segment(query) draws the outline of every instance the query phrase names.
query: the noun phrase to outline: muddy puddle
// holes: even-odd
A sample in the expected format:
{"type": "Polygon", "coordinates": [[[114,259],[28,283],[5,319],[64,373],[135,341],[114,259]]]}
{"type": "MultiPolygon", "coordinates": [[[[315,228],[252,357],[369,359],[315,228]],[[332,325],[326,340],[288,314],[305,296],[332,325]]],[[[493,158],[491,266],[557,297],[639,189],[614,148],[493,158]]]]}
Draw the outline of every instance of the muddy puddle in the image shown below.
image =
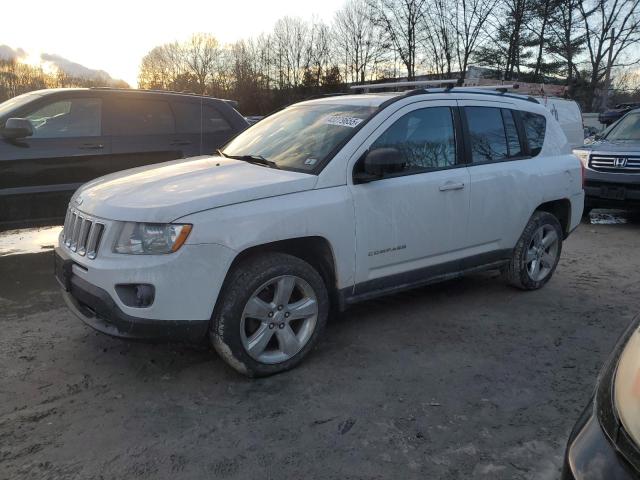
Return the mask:
{"type": "Polygon", "coordinates": [[[20,254],[38,253],[52,250],[57,243],[58,236],[63,226],[50,226],[46,227],[32,228],[0,232],[0,257],[4,256],[20,254]]]}
{"type": "Polygon", "coordinates": [[[637,223],[640,219],[638,212],[616,209],[593,209],[589,214],[589,223],[594,224],[600,224],[611,225],[616,224],[637,223]]]}

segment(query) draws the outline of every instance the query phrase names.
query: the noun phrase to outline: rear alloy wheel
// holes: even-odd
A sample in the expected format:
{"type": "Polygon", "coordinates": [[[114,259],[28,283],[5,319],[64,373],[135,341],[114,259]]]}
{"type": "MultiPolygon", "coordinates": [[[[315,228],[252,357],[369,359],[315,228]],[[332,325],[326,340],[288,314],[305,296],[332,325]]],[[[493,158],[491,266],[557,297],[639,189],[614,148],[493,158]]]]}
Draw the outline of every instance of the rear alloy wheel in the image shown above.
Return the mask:
{"type": "Polygon", "coordinates": [[[539,227],[534,233],[527,249],[525,261],[528,274],[531,280],[538,282],[542,281],[548,277],[555,266],[558,259],[558,252],[560,240],[556,231],[550,224],[546,224],[539,227]]]}
{"type": "Polygon", "coordinates": [[[253,377],[270,375],[293,368],[303,359],[316,343],[325,325],[329,309],[328,293],[322,277],[311,265],[297,257],[280,253],[270,253],[244,259],[229,273],[212,318],[211,338],[214,348],[227,363],[241,373],[253,377]]]}
{"type": "Polygon", "coordinates": [[[562,229],[556,217],[548,212],[536,211],[528,223],[513,252],[510,262],[503,272],[508,282],[517,287],[526,290],[532,290],[540,288],[552,277],[559,260],[562,247],[562,229]]]}

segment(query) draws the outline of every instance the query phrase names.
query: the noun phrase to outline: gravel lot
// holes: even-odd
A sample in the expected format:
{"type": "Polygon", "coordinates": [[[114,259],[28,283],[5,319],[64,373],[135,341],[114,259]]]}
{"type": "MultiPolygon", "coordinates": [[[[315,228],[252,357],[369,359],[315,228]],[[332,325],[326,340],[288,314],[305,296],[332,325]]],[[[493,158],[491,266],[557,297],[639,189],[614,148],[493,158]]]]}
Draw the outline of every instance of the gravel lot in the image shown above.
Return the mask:
{"type": "Polygon", "coordinates": [[[97,334],[68,314],[51,273],[51,253],[0,257],[0,479],[38,478],[91,479],[153,478],[224,479],[314,478],[357,479],[456,478],[557,479],[568,432],[590,395],[600,365],[636,311],[640,279],[639,222],[624,225],[582,225],[567,243],[556,275],[542,291],[524,293],[507,287],[491,272],[361,304],[331,322],[318,348],[296,371],[252,382],[231,371],[211,351],[175,346],[129,343],[97,334]]]}

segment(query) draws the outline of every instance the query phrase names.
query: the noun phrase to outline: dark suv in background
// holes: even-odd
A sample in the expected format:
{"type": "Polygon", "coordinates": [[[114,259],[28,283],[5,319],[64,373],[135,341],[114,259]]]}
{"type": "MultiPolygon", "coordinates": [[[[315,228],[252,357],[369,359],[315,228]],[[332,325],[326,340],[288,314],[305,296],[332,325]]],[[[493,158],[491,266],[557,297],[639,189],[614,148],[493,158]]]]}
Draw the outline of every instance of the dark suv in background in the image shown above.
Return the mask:
{"type": "Polygon", "coordinates": [[[81,184],[108,173],[154,163],[212,153],[249,125],[234,108],[232,102],[203,96],[168,92],[98,88],[42,90],[19,96],[0,104],[0,228],[49,223],[64,218],[70,196],[81,184]]]}
{"type": "Polygon", "coordinates": [[[573,151],[581,160],[585,168],[585,212],[592,208],[617,208],[640,207],[640,110],[633,110],[602,133],[595,136],[592,142],[580,148],[573,151]]]}
{"type": "Polygon", "coordinates": [[[612,124],[618,120],[622,117],[627,113],[635,109],[640,109],[640,103],[636,102],[637,103],[625,103],[616,105],[613,109],[608,110],[599,114],[598,118],[599,122],[603,124],[608,126],[612,124]]]}

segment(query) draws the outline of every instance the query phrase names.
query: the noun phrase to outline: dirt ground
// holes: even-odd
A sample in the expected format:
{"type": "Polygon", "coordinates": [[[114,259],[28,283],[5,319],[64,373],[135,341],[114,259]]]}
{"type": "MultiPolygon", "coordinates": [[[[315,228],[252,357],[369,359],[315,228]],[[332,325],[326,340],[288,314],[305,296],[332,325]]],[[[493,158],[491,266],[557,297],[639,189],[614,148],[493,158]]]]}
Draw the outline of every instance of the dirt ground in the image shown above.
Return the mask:
{"type": "Polygon", "coordinates": [[[129,343],[93,332],[65,309],[51,273],[51,254],[0,256],[0,479],[116,479],[129,478],[192,479],[395,479],[426,478],[549,479],[558,478],[567,434],[592,392],[598,370],[618,337],[637,312],[640,283],[639,222],[622,225],[583,225],[566,241],[559,270],[543,290],[525,293],[507,287],[491,272],[361,304],[330,323],[324,338],[310,357],[295,371],[262,380],[248,380],[231,371],[211,351],[175,346],[129,343]]]}

